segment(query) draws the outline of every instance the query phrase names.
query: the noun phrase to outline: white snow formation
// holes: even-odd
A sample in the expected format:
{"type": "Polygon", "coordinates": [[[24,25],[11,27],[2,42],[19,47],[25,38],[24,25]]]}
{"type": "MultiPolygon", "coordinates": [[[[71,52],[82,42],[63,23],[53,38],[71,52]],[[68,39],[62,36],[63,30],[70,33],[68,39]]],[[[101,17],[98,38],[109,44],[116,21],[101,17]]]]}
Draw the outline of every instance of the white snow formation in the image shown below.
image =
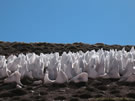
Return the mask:
{"type": "Polygon", "coordinates": [[[119,51],[115,50],[106,51],[102,49],[98,50],[97,52],[94,50],[85,52],[85,53],[81,51],[75,53],[69,52],[68,53],[64,52],[61,56],[56,52],[57,53],[45,54],[41,53],[40,55],[36,55],[35,53],[29,53],[25,55],[23,54],[19,54],[18,56],[12,55],[10,55],[6,60],[5,56],[0,56],[0,78],[5,78],[4,81],[6,83],[15,82],[20,85],[22,85],[21,80],[25,77],[32,78],[30,79],[40,80],[35,82],[35,84],[39,84],[43,83],[45,84],[52,83],[56,83],[75,82],[75,83],[82,82],[87,82],[89,77],[90,78],[96,78],[100,77],[105,78],[117,78],[121,81],[135,82],[135,50],[132,46],[132,48],[128,53],[123,47],[123,49],[119,51]]]}

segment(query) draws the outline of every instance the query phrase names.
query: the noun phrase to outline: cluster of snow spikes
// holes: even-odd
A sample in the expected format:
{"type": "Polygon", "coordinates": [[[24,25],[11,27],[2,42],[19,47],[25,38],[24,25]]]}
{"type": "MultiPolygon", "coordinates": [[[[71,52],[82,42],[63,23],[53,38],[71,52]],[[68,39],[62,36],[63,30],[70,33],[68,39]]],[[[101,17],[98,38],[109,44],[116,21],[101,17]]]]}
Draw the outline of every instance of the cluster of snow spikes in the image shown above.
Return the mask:
{"type": "Polygon", "coordinates": [[[57,53],[45,54],[41,53],[40,55],[36,55],[35,53],[29,53],[25,55],[23,54],[19,54],[19,56],[11,55],[6,60],[5,56],[0,56],[0,78],[5,78],[4,81],[6,83],[15,82],[20,85],[22,85],[21,80],[25,77],[38,80],[33,83],[35,84],[39,84],[43,83],[45,84],[52,83],[56,83],[60,84],[68,82],[76,82],[74,83],[83,82],[87,82],[89,77],[90,78],[96,78],[100,77],[105,78],[116,78],[121,79],[118,81],[123,81],[134,82],[135,80],[135,51],[133,47],[128,53],[123,47],[123,49],[118,51],[116,50],[104,51],[106,50],[101,49],[96,52],[95,50],[85,52],[85,53],[81,51],[74,53],[70,52],[68,53],[64,52],[61,56],[56,52],[57,53]]]}

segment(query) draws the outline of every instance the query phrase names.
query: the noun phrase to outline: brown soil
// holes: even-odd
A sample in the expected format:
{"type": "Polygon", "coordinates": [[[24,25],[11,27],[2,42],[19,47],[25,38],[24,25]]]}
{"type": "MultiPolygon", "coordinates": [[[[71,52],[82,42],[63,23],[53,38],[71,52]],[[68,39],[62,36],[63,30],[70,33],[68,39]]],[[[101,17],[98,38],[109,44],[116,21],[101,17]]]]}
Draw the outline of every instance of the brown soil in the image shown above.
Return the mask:
{"type": "MultiPolygon", "coordinates": [[[[3,83],[3,79],[0,80],[0,101],[135,101],[135,83],[119,82],[118,79],[105,79],[99,78],[95,79],[91,79],[86,83],[81,83],[76,84],[74,83],[57,85],[59,84],[52,84],[46,85],[42,84],[38,85],[33,85],[31,80],[30,80],[26,78],[21,81],[25,85],[21,88],[17,88],[15,83],[5,84],[3,83]]],[[[37,54],[44,53],[59,52],[61,55],[64,51],[69,52],[69,51],[76,52],[80,50],[84,52],[95,49],[96,50],[103,48],[105,50],[115,49],[120,50],[124,47],[128,51],[130,50],[132,46],[126,45],[128,46],[112,45],[108,45],[100,43],[95,44],[93,45],[80,43],[66,44],[61,44],[41,43],[19,43],[13,42],[15,43],[5,42],[0,42],[0,55],[3,55],[8,56],[12,54],[18,55],[19,53],[23,53],[25,54],[29,52],[34,52],[37,54]]]]}

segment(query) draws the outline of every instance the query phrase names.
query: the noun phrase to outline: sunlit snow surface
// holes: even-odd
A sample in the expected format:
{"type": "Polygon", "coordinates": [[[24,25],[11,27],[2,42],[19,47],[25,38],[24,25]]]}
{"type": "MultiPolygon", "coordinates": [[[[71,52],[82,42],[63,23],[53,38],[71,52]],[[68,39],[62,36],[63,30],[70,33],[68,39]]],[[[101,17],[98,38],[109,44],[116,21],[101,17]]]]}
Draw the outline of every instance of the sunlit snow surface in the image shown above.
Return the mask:
{"type": "Polygon", "coordinates": [[[44,84],[53,83],[76,82],[74,83],[83,82],[87,82],[89,77],[90,78],[95,78],[99,77],[106,78],[119,78],[121,82],[122,81],[126,81],[131,82],[135,81],[135,74],[134,76],[135,70],[135,51],[133,47],[130,52],[125,51],[125,48],[120,51],[115,50],[105,51],[101,49],[96,52],[95,50],[84,52],[80,51],[76,53],[69,52],[69,53],[64,52],[60,57],[59,53],[45,54],[41,53],[40,55],[36,55],[35,53],[29,53],[25,55],[23,54],[19,54],[19,56],[11,55],[6,60],[5,56],[0,56],[0,78],[5,78],[4,81],[5,83],[16,82],[21,85],[22,85],[21,81],[20,80],[25,77],[27,77],[32,79],[41,80],[34,83],[38,83],[43,82],[44,84]]]}

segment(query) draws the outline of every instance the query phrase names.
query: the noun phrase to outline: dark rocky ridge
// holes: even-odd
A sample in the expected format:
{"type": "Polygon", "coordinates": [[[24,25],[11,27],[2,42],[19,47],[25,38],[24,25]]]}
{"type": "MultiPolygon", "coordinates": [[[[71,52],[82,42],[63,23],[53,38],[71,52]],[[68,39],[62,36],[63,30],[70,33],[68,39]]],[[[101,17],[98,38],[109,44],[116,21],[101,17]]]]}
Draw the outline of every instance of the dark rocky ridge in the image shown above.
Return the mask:
{"type": "Polygon", "coordinates": [[[64,52],[70,52],[68,51],[75,52],[80,51],[80,50],[84,52],[88,51],[89,49],[89,51],[95,49],[97,51],[99,49],[103,48],[105,50],[115,49],[120,50],[124,47],[126,48],[124,49],[128,51],[134,46],[128,45],[123,46],[119,45],[109,45],[101,43],[91,44],[81,43],[65,44],[48,43],[30,43],[14,42],[4,42],[0,41],[0,55],[3,55],[8,56],[12,54],[17,55],[20,53],[24,53],[24,54],[28,53],[33,52],[39,55],[41,53],[50,53],[59,52],[61,54],[64,52]]]}

